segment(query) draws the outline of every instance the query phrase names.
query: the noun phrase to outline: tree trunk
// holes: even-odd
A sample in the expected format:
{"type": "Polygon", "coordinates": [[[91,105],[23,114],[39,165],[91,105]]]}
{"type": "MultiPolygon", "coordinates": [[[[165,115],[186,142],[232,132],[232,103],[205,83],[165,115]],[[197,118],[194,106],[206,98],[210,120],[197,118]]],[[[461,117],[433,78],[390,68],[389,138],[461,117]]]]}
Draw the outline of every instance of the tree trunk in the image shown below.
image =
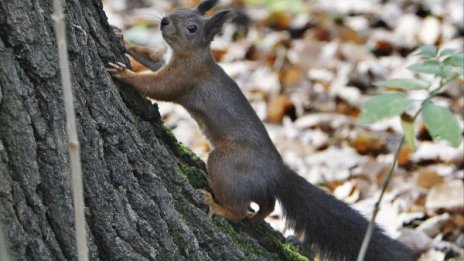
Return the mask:
{"type": "MultiPolygon", "coordinates": [[[[121,47],[111,31],[99,0],[71,0],[66,3],[68,45],[83,170],[89,254],[91,260],[264,260],[299,258],[298,254],[281,242],[282,238],[263,224],[254,225],[244,222],[232,226],[221,218],[208,219],[207,210],[196,188],[207,188],[203,163],[182,147],[162,124],[157,108],[123,84],[115,84],[104,68],[109,61],[126,61],[121,47]]],[[[55,35],[53,29],[51,0],[0,0],[0,219],[11,258],[18,260],[76,260],[75,237],[64,107],[62,99],[55,35]]]]}

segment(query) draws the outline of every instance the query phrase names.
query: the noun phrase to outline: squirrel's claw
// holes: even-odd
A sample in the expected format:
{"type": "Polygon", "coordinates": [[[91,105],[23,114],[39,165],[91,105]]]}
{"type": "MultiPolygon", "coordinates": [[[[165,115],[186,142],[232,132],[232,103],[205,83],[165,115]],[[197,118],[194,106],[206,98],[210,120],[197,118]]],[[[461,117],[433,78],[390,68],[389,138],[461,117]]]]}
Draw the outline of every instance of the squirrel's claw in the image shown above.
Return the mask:
{"type": "Polygon", "coordinates": [[[107,71],[112,74],[112,76],[116,77],[117,78],[121,78],[125,75],[122,74],[129,73],[129,71],[126,66],[126,65],[120,62],[116,62],[116,63],[109,62],[108,64],[109,68],[106,68],[107,71]]]}
{"type": "Polygon", "coordinates": [[[108,63],[108,65],[112,68],[109,68],[107,69],[119,71],[123,71],[127,69],[126,65],[120,62],[117,62],[117,64],[115,64],[111,62],[108,63]]]}

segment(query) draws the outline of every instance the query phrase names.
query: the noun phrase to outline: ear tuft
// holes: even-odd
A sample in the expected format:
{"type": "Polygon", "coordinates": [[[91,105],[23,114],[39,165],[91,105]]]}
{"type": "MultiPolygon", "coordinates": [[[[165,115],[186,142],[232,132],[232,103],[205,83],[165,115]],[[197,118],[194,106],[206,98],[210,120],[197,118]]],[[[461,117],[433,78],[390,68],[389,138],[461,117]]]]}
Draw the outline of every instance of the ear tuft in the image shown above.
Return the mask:
{"type": "Polygon", "coordinates": [[[218,0],[204,0],[196,8],[198,12],[202,15],[203,15],[208,11],[212,9],[218,2],[218,0]]]}
{"type": "Polygon", "coordinates": [[[219,12],[210,18],[208,20],[205,25],[205,35],[208,40],[211,41],[218,32],[220,32],[224,23],[231,19],[235,16],[235,13],[231,10],[225,10],[220,12],[219,12]]]}

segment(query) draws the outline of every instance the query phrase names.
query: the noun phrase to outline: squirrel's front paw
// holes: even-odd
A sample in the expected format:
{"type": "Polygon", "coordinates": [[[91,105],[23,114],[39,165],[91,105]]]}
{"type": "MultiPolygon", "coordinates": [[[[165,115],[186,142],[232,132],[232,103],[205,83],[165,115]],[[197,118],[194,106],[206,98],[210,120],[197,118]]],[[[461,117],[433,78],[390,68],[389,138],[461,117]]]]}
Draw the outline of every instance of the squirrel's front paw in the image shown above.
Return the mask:
{"type": "Polygon", "coordinates": [[[110,62],[107,64],[111,67],[106,69],[112,76],[117,78],[120,79],[124,79],[130,77],[131,73],[132,75],[133,73],[131,70],[127,69],[126,65],[120,62],[118,62],[115,64],[110,62]]]}

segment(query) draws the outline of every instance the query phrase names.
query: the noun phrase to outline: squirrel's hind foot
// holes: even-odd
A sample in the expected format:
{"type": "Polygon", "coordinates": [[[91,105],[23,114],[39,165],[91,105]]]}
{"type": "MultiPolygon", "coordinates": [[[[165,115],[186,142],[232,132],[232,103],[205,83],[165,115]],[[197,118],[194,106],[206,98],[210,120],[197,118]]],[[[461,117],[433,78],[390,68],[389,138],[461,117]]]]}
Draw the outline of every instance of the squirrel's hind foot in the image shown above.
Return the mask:
{"type": "Polygon", "coordinates": [[[229,221],[234,222],[238,222],[244,219],[244,218],[248,218],[253,217],[255,213],[252,212],[245,209],[244,210],[228,207],[222,206],[215,202],[211,193],[205,190],[201,189],[199,190],[203,195],[204,202],[209,206],[208,218],[209,217],[210,219],[214,215],[222,216],[229,221]]]}
{"type": "Polygon", "coordinates": [[[213,208],[214,210],[214,205],[216,204],[214,201],[213,197],[210,192],[209,192],[205,190],[202,189],[198,190],[202,193],[203,197],[204,203],[208,205],[209,207],[208,217],[211,218],[212,218],[213,214],[215,214],[213,208]]]}

